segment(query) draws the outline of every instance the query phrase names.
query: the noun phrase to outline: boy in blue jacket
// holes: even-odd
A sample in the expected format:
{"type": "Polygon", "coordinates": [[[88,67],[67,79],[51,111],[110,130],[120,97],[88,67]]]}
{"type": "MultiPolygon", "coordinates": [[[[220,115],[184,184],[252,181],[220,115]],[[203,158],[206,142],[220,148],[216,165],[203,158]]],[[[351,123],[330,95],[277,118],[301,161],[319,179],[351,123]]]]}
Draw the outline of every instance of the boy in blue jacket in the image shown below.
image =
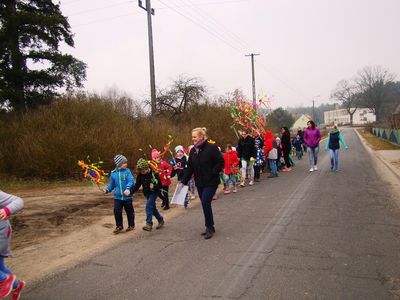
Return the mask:
{"type": "Polygon", "coordinates": [[[125,156],[119,154],[115,156],[114,160],[116,167],[111,173],[109,185],[106,189],[105,193],[109,193],[114,190],[114,213],[116,224],[116,228],[113,232],[116,234],[120,233],[124,229],[123,225],[122,210],[124,208],[127,215],[128,225],[127,231],[132,231],[135,227],[135,214],[132,202],[133,201],[133,197],[130,192],[130,190],[134,185],[134,178],[131,172],[127,167],[127,160],[125,156]]]}

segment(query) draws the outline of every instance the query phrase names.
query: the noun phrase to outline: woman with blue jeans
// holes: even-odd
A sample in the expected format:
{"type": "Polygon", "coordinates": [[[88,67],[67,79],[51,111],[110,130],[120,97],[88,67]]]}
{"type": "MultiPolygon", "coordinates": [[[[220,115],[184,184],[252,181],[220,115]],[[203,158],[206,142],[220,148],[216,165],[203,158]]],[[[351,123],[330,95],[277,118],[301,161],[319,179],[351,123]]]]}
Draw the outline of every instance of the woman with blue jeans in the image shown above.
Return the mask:
{"type": "Polygon", "coordinates": [[[331,171],[336,171],[336,173],[339,169],[339,160],[338,162],[339,156],[340,142],[342,143],[346,150],[347,148],[348,150],[348,146],[344,140],[336,125],[334,125],[332,130],[329,133],[328,138],[325,145],[325,149],[327,150],[329,149],[331,165],[331,171]]]}
{"type": "Polygon", "coordinates": [[[321,135],[319,130],[316,126],[314,122],[311,120],[307,122],[307,128],[304,132],[303,138],[305,143],[307,147],[307,151],[309,159],[309,164],[310,170],[308,171],[312,172],[318,170],[317,166],[319,147],[319,143],[321,139],[321,135]]]}
{"type": "Polygon", "coordinates": [[[186,186],[194,173],[195,185],[196,185],[201,202],[205,220],[205,225],[206,229],[202,234],[205,239],[210,239],[213,235],[215,233],[214,220],[211,203],[214,195],[220,182],[220,173],[224,166],[224,160],[219,149],[215,144],[208,141],[206,135],[206,128],[196,128],[192,130],[192,141],[194,146],[190,151],[186,170],[181,182],[186,186]]]}

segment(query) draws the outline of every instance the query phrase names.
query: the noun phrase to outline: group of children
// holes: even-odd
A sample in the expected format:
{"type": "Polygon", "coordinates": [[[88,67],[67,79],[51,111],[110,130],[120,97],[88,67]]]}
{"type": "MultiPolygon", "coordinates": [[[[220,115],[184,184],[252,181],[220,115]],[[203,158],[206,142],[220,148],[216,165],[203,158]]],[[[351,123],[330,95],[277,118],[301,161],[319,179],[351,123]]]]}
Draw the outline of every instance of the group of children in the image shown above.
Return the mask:
{"type": "MultiPolygon", "coordinates": [[[[114,232],[116,235],[124,230],[122,213],[124,208],[127,216],[128,226],[124,231],[132,231],[135,227],[135,213],[133,205],[133,195],[142,187],[143,193],[147,200],[145,208],[146,214],[146,224],[142,229],[146,231],[151,231],[153,226],[153,215],[158,222],[156,229],[162,228],[164,224],[164,219],[158,210],[156,204],[157,197],[162,200],[161,207],[165,210],[170,209],[169,202],[169,187],[171,184],[171,178],[176,176],[179,181],[182,177],[187,163],[187,158],[183,146],[178,145],[175,149],[175,155],[169,163],[163,159],[163,155],[156,149],[152,149],[152,161],[150,162],[142,158],[138,160],[136,165],[137,173],[136,180],[129,168],[127,158],[121,154],[114,156],[115,168],[111,173],[109,183],[105,191],[106,194],[114,191],[114,214],[116,225],[114,232]]],[[[188,208],[189,199],[193,200],[195,197],[195,189],[194,180],[193,178],[188,182],[189,190],[184,203],[184,207],[188,208]]]]}

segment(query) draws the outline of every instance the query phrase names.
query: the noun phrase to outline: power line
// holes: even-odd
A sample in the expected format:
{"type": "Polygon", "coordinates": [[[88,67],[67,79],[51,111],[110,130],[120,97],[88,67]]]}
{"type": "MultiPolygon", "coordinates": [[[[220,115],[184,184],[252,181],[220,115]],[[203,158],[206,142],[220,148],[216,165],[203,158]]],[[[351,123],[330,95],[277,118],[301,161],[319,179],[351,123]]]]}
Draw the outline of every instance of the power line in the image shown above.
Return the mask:
{"type": "MultiPolygon", "coordinates": [[[[233,32],[229,30],[226,26],[215,18],[200,7],[199,6],[196,10],[197,14],[198,13],[206,19],[211,20],[211,22],[221,29],[230,37],[232,41],[236,42],[239,45],[244,48],[248,48],[248,43],[246,42],[233,32]]],[[[190,3],[195,4],[192,0],[188,0],[190,3]]],[[[184,3],[182,0],[180,0],[180,1],[184,3]]],[[[195,6],[194,4],[192,7],[195,6]]]]}
{"type": "MultiPolygon", "coordinates": [[[[195,3],[192,5],[174,6],[172,7],[174,8],[191,7],[196,7],[214,5],[224,4],[231,3],[247,2],[252,0],[234,0],[232,1],[218,1],[202,3],[195,3]]],[[[156,10],[171,9],[168,7],[160,7],[155,9],[158,9],[156,10]]]]}
{"type": "Polygon", "coordinates": [[[238,48],[230,43],[230,42],[226,40],[219,34],[212,31],[213,29],[208,26],[208,27],[202,24],[201,21],[195,20],[193,18],[186,15],[180,11],[173,7],[167,4],[163,1],[162,0],[158,0],[158,1],[178,14],[188,20],[192,23],[200,27],[207,32],[236,51],[242,54],[244,52],[238,48]]]}

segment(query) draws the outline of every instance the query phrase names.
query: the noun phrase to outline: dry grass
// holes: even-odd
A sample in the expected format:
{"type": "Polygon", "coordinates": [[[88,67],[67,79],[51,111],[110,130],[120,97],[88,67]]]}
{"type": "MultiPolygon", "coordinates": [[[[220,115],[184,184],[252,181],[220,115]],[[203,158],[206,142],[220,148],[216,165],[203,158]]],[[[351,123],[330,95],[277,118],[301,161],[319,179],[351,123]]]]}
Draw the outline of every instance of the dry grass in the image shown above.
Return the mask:
{"type": "MultiPolygon", "coordinates": [[[[138,158],[143,157],[143,152],[138,150],[142,148],[150,159],[150,145],[160,150],[167,141],[170,134],[174,137],[173,147],[179,144],[189,146],[191,138],[191,129],[195,127],[207,127],[210,138],[214,140],[222,147],[228,143],[236,143],[237,140],[230,126],[232,121],[227,107],[210,104],[205,104],[194,107],[185,115],[177,119],[173,119],[165,117],[154,118],[129,116],[116,109],[111,102],[96,98],[88,98],[84,96],[76,96],[61,100],[53,104],[22,115],[9,115],[4,119],[0,120],[0,180],[11,180],[10,185],[22,184],[15,179],[38,179],[48,181],[79,179],[82,174],[76,162],[89,156],[94,163],[100,159],[104,161],[103,169],[110,171],[114,168],[113,157],[118,153],[124,154],[128,158],[129,168],[133,169],[138,158]]],[[[4,182],[0,182],[1,186],[8,185],[4,182]]],[[[165,158],[170,159],[170,153],[165,158]]]]}
{"type": "Polygon", "coordinates": [[[395,145],[391,143],[390,142],[377,137],[369,132],[365,132],[364,129],[356,129],[367,142],[373,150],[400,150],[400,146],[395,145]]]}

